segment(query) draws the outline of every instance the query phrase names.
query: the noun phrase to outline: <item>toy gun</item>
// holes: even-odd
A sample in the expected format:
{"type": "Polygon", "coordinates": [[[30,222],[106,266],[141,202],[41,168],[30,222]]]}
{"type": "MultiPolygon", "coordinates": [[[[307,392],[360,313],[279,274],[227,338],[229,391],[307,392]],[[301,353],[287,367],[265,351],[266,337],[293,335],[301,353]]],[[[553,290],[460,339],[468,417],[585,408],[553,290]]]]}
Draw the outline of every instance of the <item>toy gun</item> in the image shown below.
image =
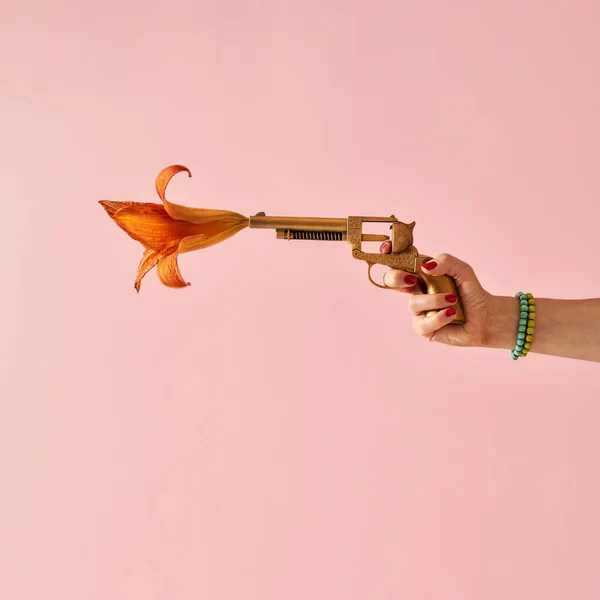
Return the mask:
{"type": "MultiPolygon", "coordinates": [[[[182,278],[177,262],[178,254],[209,247],[226,239],[246,228],[275,229],[277,239],[291,240],[346,241],[351,247],[353,257],[368,263],[368,279],[379,288],[391,289],[374,281],[370,273],[374,265],[378,264],[412,273],[423,283],[428,294],[444,293],[458,295],[454,280],[448,276],[430,276],[419,268],[432,258],[419,254],[413,243],[414,222],[408,224],[401,222],[393,215],[389,217],[351,216],[347,218],[270,217],[261,212],[250,218],[231,211],[188,207],[172,203],[165,196],[167,184],[174,175],[183,171],[191,175],[188,169],[180,164],[161,170],[156,181],[156,189],[163,204],[158,204],[102,200],[100,203],[114,222],[146,249],[138,268],[135,288],[139,293],[141,281],[147,272],[156,266],[161,282],[169,287],[180,288],[189,285],[182,278]],[[361,243],[391,241],[391,254],[363,252],[361,243]],[[363,223],[378,223],[389,226],[392,235],[363,233],[363,223]]],[[[466,321],[460,297],[455,305],[457,313],[451,324],[462,324],[466,321]]],[[[426,314],[436,314],[435,310],[426,314]]]]}
{"type": "MultiPolygon", "coordinates": [[[[374,285],[383,289],[392,289],[374,281],[371,275],[372,267],[377,264],[415,274],[418,279],[422,281],[428,294],[446,293],[459,296],[454,279],[448,276],[434,276],[424,273],[420,267],[433,258],[419,254],[413,243],[413,233],[415,222],[408,224],[401,222],[393,215],[386,217],[351,216],[347,218],[269,217],[261,213],[249,218],[249,227],[259,229],[275,229],[277,239],[290,240],[333,241],[345,241],[351,246],[353,258],[367,262],[368,268],[368,279],[374,285]],[[391,241],[391,253],[387,254],[363,252],[362,242],[384,242],[391,241]],[[391,236],[383,234],[363,234],[363,223],[373,223],[390,224],[391,236]]],[[[464,312],[460,297],[455,306],[457,312],[451,324],[465,324],[464,312]]],[[[427,314],[436,314],[435,309],[427,314]]]]}

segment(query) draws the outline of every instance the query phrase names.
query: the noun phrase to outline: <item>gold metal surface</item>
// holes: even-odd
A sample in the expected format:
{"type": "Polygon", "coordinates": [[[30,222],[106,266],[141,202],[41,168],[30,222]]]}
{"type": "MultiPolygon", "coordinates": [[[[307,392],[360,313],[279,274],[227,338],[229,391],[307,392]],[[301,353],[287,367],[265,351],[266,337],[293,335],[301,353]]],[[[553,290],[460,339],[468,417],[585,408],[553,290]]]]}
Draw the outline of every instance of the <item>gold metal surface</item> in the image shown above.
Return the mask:
{"type": "MultiPolygon", "coordinates": [[[[467,321],[454,279],[448,276],[432,276],[422,271],[421,266],[432,258],[419,254],[413,243],[414,221],[408,224],[401,222],[393,215],[386,217],[351,216],[346,219],[294,217],[268,217],[262,212],[249,219],[249,228],[275,229],[277,239],[327,241],[346,241],[351,247],[353,257],[368,264],[368,279],[374,285],[383,289],[391,289],[374,281],[371,275],[372,267],[377,264],[415,274],[425,287],[426,293],[431,294],[443,293],[456,295],[458,300],[455,306],[457,312],[451,324],[463,324],[467,321]],[[389,254],[362,252],[362,242],[386,241],[391,239],[393,251],[389,254]],[[392,231],[391,236],[383,234],[363,234],[363,223],[379,223],[392,231]]],[[[437,310],[427,312],[428,316],[436,314],[437,310]]]]}
{"type": "Polygon", "coordinates": [[[318,231],[332,231],[345,232],[347,226],[346,219],[321,218],[269,217],[260,214],[249,218],[249,228],[274,229],[286,230],[286,229],[318,231]]]}

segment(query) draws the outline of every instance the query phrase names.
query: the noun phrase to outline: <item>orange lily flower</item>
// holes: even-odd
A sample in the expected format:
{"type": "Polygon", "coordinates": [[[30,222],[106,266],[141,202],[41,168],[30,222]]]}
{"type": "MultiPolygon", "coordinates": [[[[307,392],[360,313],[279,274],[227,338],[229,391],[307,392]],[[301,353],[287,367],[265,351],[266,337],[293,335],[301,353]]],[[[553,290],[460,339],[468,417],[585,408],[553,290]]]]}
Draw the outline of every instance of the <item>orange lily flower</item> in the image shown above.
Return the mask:
{"type": "Polygon", "coordinates": [[[191,173],[185,166],[175,165],[162,169],[156,180],[156,189],[163,205],[149,203],[121,202],[102,200],[100,203],[114,222],[131,237],[142,244],[146,249],[138,268],[134,289],[139,292],[142,278],[153,268],[157,266],[158,277],[164,285],[174,288],[181,288],[190,285],[182,278],[177,260],[179,254],[209,247],[234,235],[249,225],[249,219],[241,214],[222,210],[191,208],[169,202],[164,195],[170,179],[176,174],[185,170],[191,178],[191,173]]]}

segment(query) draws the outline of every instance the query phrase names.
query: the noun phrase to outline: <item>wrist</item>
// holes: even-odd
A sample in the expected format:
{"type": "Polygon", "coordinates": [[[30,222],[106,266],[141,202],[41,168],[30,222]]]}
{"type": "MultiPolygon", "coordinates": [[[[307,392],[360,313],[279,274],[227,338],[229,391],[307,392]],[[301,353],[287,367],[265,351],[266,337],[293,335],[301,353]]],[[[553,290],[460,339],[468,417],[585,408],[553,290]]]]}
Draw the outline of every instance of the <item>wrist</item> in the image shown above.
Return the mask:
{"type": "Polygon", "coordinates": [[[506,296],[490,296],[489,303],[488,316],[484,328],[484,333],[482,347],[511,350],[514,347],[518,328],[519,318],[519,302],[517,298],[506,296]]]}

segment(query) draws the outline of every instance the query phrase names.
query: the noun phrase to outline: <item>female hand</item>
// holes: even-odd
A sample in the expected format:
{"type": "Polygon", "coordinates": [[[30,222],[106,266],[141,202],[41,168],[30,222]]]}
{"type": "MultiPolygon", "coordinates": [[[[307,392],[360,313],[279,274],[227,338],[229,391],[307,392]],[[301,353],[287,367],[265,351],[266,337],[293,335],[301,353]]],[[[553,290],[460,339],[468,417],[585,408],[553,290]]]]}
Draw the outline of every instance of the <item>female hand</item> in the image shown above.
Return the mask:
{"type": "MultiPolygon", "coordinates": [[[[385,285],[398,291],[410,294],[409,308],[413,315],[413,328],[417,334],[433,341],[455,346],[486,346],[487,326],[493,313],[494,297],[483,289],[471,266],[451,255],[442,254],[422,267],[424,273],[434,276],[448,275],[454,278],[460,295],[466,318],[465,325],[453,325],[446,327],[453,319],[454,311],[440,310],[433,316],[425,316],[426,312],[435,309],[451,309],[457,300],[446,294],[426,294],[416,275],[397,270],[391,270],[385,273],[384,278],[385,285]]],[[[381,245],[381,253],[391,253],[391,244],[389,241],[381,245]]]]}
{"type": "MultiPolygon", "coordinates": [[[[434,276],[449,275],[455,279],[466,317],[465,325],[449,325],[454,316],[446,312],[457,300],[447,298],[446,294],[426,294],[416,275],[398,270],[385,272],[384,285],[409,294],[409,308],[413,315],[413,330],[427,339],[455,346],[474,346],[510,350],[515,346],[520,316],[519,301],[513,296],[493,296],[483,289],[470,265],[448,254],[442,254],[422,267],[424,273],[434,276]],[[431,310],[440,310],[428,318],[424,313],[431,310]]],[[[536,322],[534,338],[530,352],[600,363],[600,298],[576,300],[537,298],[536,300],[536,322]]],[[[381,247],[381,253],[391,252],[391,244],[388,240],[381,247]]]]}

